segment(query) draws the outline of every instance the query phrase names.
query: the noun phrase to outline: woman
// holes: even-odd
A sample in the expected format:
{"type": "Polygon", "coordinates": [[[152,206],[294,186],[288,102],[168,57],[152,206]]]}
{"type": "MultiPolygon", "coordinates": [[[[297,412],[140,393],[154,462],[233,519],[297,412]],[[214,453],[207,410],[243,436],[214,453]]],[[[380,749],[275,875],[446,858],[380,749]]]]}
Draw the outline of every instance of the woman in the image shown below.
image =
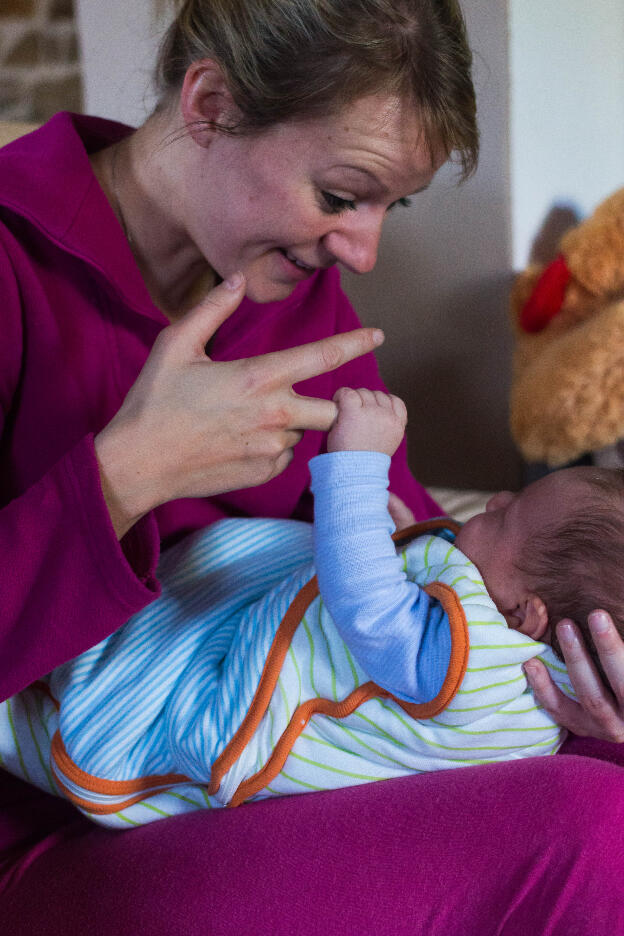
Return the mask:
{"type": "MultiPolygon", "coordinates": [[[[334,417],[333,393],[339,385],[382,387],[369,354],[380,337],[359,325],[338,285],[336,262],[361,273],[372,267],[386,210],[427,185],[442,162],[455,153],[468,173],[478,152],[469,56],[461,16],[454,0],[187,0],[164,42],[160,64],[162,98],[154,115],[137,132],[106,122],[62,115],[0,155],[2,342],[1,384],[3,497],[0,543],[6,570],[1,639],[3,699],[103,638],[159,593],[155,571],[159,547],[228,514],[310,517],[306,466],[334,417]]],[[[610,833],[619,816],[622,782],[618,768],[577,758],[555,758],[555,766],[523,762],[385,784],[211,814],[193,814],[121,835],[95,829],[58,802],[2,775],[4,870],[0,914],[5,932],[181,933],[471,933],[582,932],[591,894],[591,933],[613,933],[614,909],[622,897],[610,833]],[[591,782],[601,794],[588,804],[578,791],[591,782]],[[549,797],[534,796],[540,779],[548,783],[549,797]]],[[[407,472],[404,447],[395,458],[391,480],[397,519],[425,518],[437,509],[407,472]]],[[[614,702],[607,717],[591,705],[573,712],[582,731],[618,736],[623,722],[614,702]]],[[[599,691],[580,644],[571,662],[584,700],[599,691]]],[[[614,678],[624,669],[610,626],[602,645],[614,644],[614,678]]]]}

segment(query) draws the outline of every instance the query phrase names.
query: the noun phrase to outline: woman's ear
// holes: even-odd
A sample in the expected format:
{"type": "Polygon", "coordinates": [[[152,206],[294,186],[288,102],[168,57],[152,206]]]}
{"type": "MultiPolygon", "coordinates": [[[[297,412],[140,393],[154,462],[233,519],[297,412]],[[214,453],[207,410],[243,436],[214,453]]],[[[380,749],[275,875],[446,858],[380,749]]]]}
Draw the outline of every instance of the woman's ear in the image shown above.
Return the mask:
{"type": "Polygon", "coordinates": [[[512,613],[506,616],[509,626],[520,631],[534,640],[541,640],[548,627],[548,616],[546,607],[542,599],[533,594],[528,594],[512,613]]]}
{"type": "Polygon", "coordinates": [[[222,69],[213,59],[202,59],[191,64],[186,72],[180,97],[180,107],[185,124],[193,139],[201,146],[208,146],[215,134],[217,126],[230,126],[235,123],[239,114],[228,87],[222,69]]]}

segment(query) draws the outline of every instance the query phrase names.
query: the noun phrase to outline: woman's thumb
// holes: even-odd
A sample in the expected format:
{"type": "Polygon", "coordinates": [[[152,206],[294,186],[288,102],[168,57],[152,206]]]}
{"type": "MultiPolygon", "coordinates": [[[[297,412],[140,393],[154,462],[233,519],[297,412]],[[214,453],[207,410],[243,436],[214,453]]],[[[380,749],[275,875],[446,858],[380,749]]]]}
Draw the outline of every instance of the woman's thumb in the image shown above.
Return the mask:
{"type": "Polygon", "coordinates": [[[242,273],[236,272],[210,291],[199,303],[186,313],[179,323],[177,330],[186,348],[190,347],[198,354],[203,355],[205,346],[219,327],[238,307],[244,296],[245,278],[242,273]]]}

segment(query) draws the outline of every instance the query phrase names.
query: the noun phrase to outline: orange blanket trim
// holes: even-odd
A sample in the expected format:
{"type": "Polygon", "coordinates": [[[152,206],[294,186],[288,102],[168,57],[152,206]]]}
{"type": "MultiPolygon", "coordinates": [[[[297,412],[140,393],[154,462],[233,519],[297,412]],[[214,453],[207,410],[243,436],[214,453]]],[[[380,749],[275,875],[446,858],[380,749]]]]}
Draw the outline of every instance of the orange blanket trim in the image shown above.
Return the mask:
{"type": "MultiPolygon", "coordinates": [[[[133,805],[144,801],[162,792],[168,792],[169,786],[152,790],[148,792],[142,792],[122,802],[118,802],[114,804],[97,804],[79,797],[65,786],[55,773],[54,776],[54,781],[64,796],[76,806],[88,813],[95,815],[110,815],[116,813],[133,805]]],[[[194,781],[188,781],[197,785],[194,781]]]]}
{"type": "Polygon", "coordinates": [[[115,795],[128,794],[152,788],[156,785],[160,786],[194,782],[182,774],[171,773],[127,780],[110,780],[94,777],[81,769],[73,762],[67,753],[59,732],[57,731],[52,740],[52,755],[55,761],[66,777],[91,792],[115,795]]]}
{"type": "MultiPolygon", "coordinates": [[[[165,777],[166,786],[145,793],[145,781],[110,781],[94,777],[81,770],[69,757],[58,730],[53,737],[51,746],[52,774],[55,784],[67,799],[77,806],[93,814],[111,814],[158,793],[172,785],[169,779],[183,776],[172,774],[165,777]],[[130,799],[113,805],[107,804],[95,804],[76,795],[62,782],[54,769],[54,764],[58,765],[70,779],[88,789],[97,792],[113,792],[102,789],[104,785],[120,784],[128,786],[136,784],[136,788],[142,792],[130,799]]],[[[60,708],[58,700],[54,697],[48,685],[43,680],[38,680],[29,687],[38,690],[48,697],[59,712],[60,708]]],[[[151,777],[151,785],[162,778],[151,777]]],[[[117,794],[122,794],[128,790],[116,789],[117,794]]],[[[187,778],[186,782],[194,782],[187,778]]],[[[179,778],[176,783],[182,782],[179,778]]]]}
{"type": "MultiPolygon", "coordinates": [[[[137,778],[130,780],[111,780],[94,776],[84,771],[74,763],[67,752],[59,731],[52,736],[51,751],[52,765],[56,764],[65,777],[90,792],[98,794],[117,796],[126,794],[143,793],[147,795],[153,795],[171,786],[197,782],[181,774],[173,773],[137,778]],[[154,790],[155,785],[160,789],[154,790]]],[[[66,794],[75,802],[79,802],[82,807],[86,802],[86,808],[93,812],[116,812],[121,807],[118,803],[104,810],[97,810],[94,804],[82,800],[70,792],[66,794]]],[[[55,776],[57,783],[62,782],[55,776]]]]}
{"type": "Polygon", "coordinates": [[[413,539],[433,530],[442,529],[449,529],[456,535],[461,528],[462,524],[449,517],[438,517],[416,523],[392,534],[392,540],[402,547],[406,545],[413,539]]]}
{"type": "Polygon", "coordinates": [[[335,718],[345,718],[365,702],[375,697],[391,697],[390,693],[380,688],[373,682],[367,682],[354,690],[351,694],[341,701],[336,701],[320,698],[309,699],[297,707],[288,725],[282,734],[271,756],[263,768],[240,784],[228,805],[234,808],[264,788],[277,776],[284,765],[296,741],[312,716],[316,714],[326,715],[335,718]]]}
{"type": "MultiPolygon", "coordinates": [[[[67,778],[89,792],[112,795],[130,795],[128,800],[112,804],[94,804],[73,793],[55,776],[56,784],[73,803],[88,812],[101,815],[114,813],[175,786],[189,783],[207,788],[209,796],[218,792],[223,777],[240,757],[253,736],[270,703],[285,658],[296,630],[309,606],[319,593],[316,575],[303,586],[293,600],[279,626],[265,662],[259,683],[247,713],[236,733],[213,764],[208,786],[181,774],[174,773],[119,781],[96,777],[85,772],[70,759],[58,730],[52,739],[52,759],[67,778]]],[[[371,681],[358,687],[341,701],[316,698],[308,700],[298,706],[265,766],[254,775],[241,782],[229,804],[230,808],[239,805],[268,785],[282,769],[297,739],[313,715],[320,714],[336,718],[345,718],[371,698],[391,698],[413,719],[431,718],[445,709],[455,695],[466,672],[469,650],[468,628],[461,602],[451,587],[436,581],[425,587],[425,591],[440,602],[448,616],[451,633],[451,659],[443,685],[435,698],[425,703],[410,703],[397,698],[371,681]]],[[[448,518],[437,518],[416,524],[393,535],[393,540],[403,543],[434,529],[449,528],[456,533],[460,525],[448,518]]]]}

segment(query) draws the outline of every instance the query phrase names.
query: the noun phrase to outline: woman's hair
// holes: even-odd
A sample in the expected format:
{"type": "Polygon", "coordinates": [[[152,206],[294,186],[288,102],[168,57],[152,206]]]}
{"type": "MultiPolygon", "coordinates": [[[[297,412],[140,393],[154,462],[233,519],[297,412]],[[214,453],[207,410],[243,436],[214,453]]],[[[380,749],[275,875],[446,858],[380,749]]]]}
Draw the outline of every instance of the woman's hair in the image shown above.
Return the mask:
{"type": "Polygon", "coordinates": [[[572,618],[579,627],[586,641],[588,650],[603,679],[605,675],[588,628],[587,619],[591,610],[604,609],[610,613],[620,634],[624,637],[624,471],[587,468],[588,497],[580,500],[573,514],[548,527],[533,537],[516,564],[527,577],[529,588],[545,602],[551,627],[553,651],[563,660],[563,655],[555,630],[556,623],[563,618],[572,618]]]}
{"type": "Polygon", "coordinates": [[[438,145],[459,161],[464,179],[475,169],[479,151],[475,95],[471,76],[472,56],[467,40],[464,20],[457,0],[183,0],[176,18],[163,38],[157,65],[156,80],[161,109],[180,90],[189,65],[206,57],[215,60],[222,70],[235,103],[242,116],[236,127],[218,127],[229,132],[254,132],[288,120],[315,117],[335,113],[365,95],[381,92],[396,95],[414,106],[422,122],[425,139],[431,152],[438,145]]]}

